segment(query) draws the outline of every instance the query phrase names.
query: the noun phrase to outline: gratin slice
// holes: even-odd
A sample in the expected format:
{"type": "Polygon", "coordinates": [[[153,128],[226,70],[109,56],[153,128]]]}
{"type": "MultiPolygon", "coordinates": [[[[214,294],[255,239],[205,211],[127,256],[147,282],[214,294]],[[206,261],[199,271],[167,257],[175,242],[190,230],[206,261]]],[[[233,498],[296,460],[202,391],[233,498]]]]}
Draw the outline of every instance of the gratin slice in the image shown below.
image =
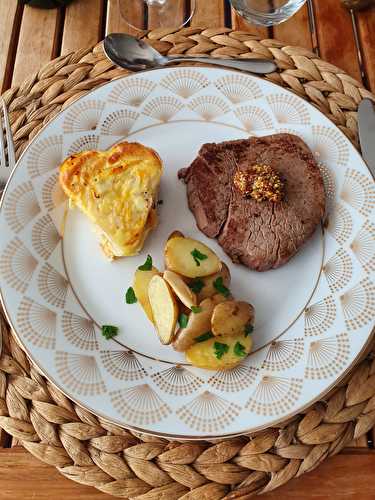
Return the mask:
{"type": "Polygon", "coordinates": [[[60,183],[64,191],[69,198],[71,205],[76,206],[94,223],[101,239],[101,246],[105,254],[110,258],[134,255],[141,250],[148,233],[157,225],[156,205],[159,185],[162,172],[162,163],[156,152],[138,143],[122,142],[107,151],[86,151],[72,155],[64,161],[60,167],[60,183]]]}

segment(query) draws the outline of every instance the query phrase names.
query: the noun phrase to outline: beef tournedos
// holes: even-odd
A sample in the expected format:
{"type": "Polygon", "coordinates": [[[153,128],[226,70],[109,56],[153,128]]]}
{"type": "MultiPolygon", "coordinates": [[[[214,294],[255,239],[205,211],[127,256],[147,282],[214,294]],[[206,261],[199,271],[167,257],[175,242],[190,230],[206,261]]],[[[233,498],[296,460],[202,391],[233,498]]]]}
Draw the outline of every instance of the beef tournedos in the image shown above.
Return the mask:
{"type": "Polygon", "coordinates": [[[308,146],[298,136],[284,133],[261,137],[252,137],[248,139],[224,142],[219,144],[209,143],[202,146],[197,157],[188,168],[180,170],[179,176],[187,185],[187,194],[189,207],[195,216],[198,227],[208,237],[217,238],[219,243],[234,262],[240,262],[254,270],[263,271],[278,267],[286,263],[311,236],[324,215],[325,207],[325,198],[323,180],[318,166],[308,146]],[[284,196],[281,202],[261,201],[243,195],[233,181],[236,171],[246,172],[256,165],[267,165],[282,179],[284,187],[284,196]]]}

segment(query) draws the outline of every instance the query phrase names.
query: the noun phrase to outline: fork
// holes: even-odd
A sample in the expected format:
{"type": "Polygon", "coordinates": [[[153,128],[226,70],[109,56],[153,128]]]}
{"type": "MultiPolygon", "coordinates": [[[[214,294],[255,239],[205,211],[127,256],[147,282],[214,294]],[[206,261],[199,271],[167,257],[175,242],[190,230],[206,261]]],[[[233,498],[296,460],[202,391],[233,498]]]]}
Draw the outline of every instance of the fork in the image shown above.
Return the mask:
{"type": "MultiPolygon", "coordinates": [[[[0,167],[0,197],[1,199],[6,184],[15,165],[15,157],[14,144],[10,124],[9,117],[5,102],[1,96],[0,98],[0,167]],[[4,128],[5,130],[5,138],[4,135],[4,128]],[[1,114],[2,109],[2,116],[1,114]]],[[[0,332],[0,356],[2,349],[2,340],[1,329],[0,332]]]]}

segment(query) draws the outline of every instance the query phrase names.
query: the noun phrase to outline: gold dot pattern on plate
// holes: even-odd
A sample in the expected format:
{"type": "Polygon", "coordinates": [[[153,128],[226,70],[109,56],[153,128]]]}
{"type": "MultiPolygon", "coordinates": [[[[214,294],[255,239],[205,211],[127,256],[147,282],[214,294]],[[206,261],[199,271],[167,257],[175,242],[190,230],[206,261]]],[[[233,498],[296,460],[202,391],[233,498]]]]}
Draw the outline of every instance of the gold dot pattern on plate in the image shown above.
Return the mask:
{"type": "Polygon", "coordinates": [[[21,335],[34,346],[50,350],[55,348],[56,338],[56,313],[39,304],[27,297],[23,297],[18,309],[16,326],[18,335],[21,335]]]}
{"type": "Polygon", "coordinates": [[[157,97],[148,102],[143,109],[143,114],[150,117],[155,119],[163,123],[167,123],[180,111],[184,108],[183,104],[176,98],[172,96],[160,96],[162,97],[157,97]]]}
{"type": "Polygon", "coordinates": [[[310,116],[307,107],[302,102],[291,95],[278,94],[274,94],[267,97],[267,101],[275,116],[278,122],[284,124],[306,125],[310,124],[310,116]]]}
{"type": "Polygon", "coordinates": [[[63,123],[63,131],[66,133],[70,133],[88,131],[96,129],[106,103],[98,100],[91,99],[84,101],[74,103],[65,116],[63,123]]]}
{"type": "Polygon", "coordinates": [[[103,365],[107,371],[117,379],[128,381],[137,381],[142,379],[147,376],[147,372],[133,352],[125,350],[117,350],[115,351],[102,351],[100,354],[103,365]]]}
{"type": "Polygon", "coordinates": [[[175,396],[187,396],[193,393],[200,388],[204,381],[200,378],[192,373],[187,369],[181,366],[177,365],[165,370],[152,374],[151,378],[154,382],[162,391],[175,396]]]}
{"type": "Polygon", "coordinates": [[[170,407],[166,404],[148,384],[144,384],[122,390],[115,391],[110,393],[111,401],[115,409],[119,412],[126,422],[132,423],[138,425],[145,425],[158,422],[166,418],[170,415],[171,411],[170,407]]]}
{"type": "Polygon", "coordinates": [[[272,120],[270,116],[266,111],[261,108],[254,106],[241,106],[234,111],[235,116],[240,120],[247,132],[251,132],[253,130],[272,129],[274,125],[272,120]]]}
{"type": "Polygon", "coordinates": [[[343,248],[339,248],[335,254],[328,261],[323,267],[323,271],[325,275],[330,289],[332,293],[336,293],[344,288],[348,285],[352,278],[353,272],[353,265],[352,260],[350,256],[343,248]]]}
{"type": "Polygon", "coordinates": [[[188,107],[202,117],[206,121],[212,121],[220,116],[229,112],[231,107],[227,104],[224,100],[217,96],[208,95],[195,97],[189,102],[188,107]]]}
{"type": "Polygon", "coordinates": [[[55,226],[49,214],[45,214],[34,223],[32,230],[32,241],[33,249],[42,259],[47,260],[50,256],[56,247],[60,240],[60,236],[57,231],[55,226]]]}
{"type": "Polygon", "coordinates": [[[333,296],[329,296],[313,304],[308,306],[305,311],[305,336],[314,336],[322,334],[329,330],[336,318],[337,314],[337,308],[333,296]]]}
{"type": "Polygon", "coordinates": [[[288,412],[299,398],[302,390],[303,383],[303,379],[275,377],[265,375],[246,404],[247,409],[260,415],[266,415],[275,416],[288,412]]]}
{"type": "Polygon", "coordinates": [[[346,171],[344,183],[341,190],[340,197],[343,200],[364,216],[367,217],[375,207],[375,191],[374,182],[369,177],[364,175],[356,170],[349,169],[346,171]]]}
{"type": "Polygon", "coordinates": [[[44,299],[51,305],[60,308],[64,308],[69,283],[65,277],[58,272],[47,262],[46,262],[41,269],[38,275],[37,283],[39,292],[44,299]]]}
{"type": "Polygon", "coordinates": [[[368,273],[375,271],[375,225],[368,220],[367,220],[362,227],[354,239],[350,246],[354,254],[361,264],[364,270],[368,273]]]}
{"type": "Polygon", "coordinates": [[[186,425],[200,432],[206,433],[217,432],[221,430],[231,423],[239,415],[241,408],[236,404],[226,400],[206,390],[204,393],[188,403],[177,409],[176,414],[186,425]]]}
{"type": "Polygon", "coordinates": [[[248,366],[243,363],[230,370],[224,370],[216,372],[213,376],[209,378],[208,383],[215,389],[224,392],[232,393],[242,391],[254,383],[259,370],[258,368],[248,366]]]}
{"type": "Polygon", "coordinates": [[[101,126],[101,134],[106,135],[110,135],[126,137],[129,133],[135,122],[139,118],[140,114],[132,110],[124,109],[120,109],[113,112],[106,116],[101,126]]]}
{"type": "Polygon", "coordinates": [[[141,78],[132,78],[131,80],[125,79],[115,85],[108,98],[108,101],[115,104],[119,104],[125,106],[139,107],[153,91],[157,87],[154,82],[141,78]]]}
{"type": "Polygon", "coordinates": [[[341,305],[345,320],[346,325],[349,330],[356,330],[366,325],[375,319],[375,285],[367,276],[358,284],[349,290],[340,297],[341,305]]]}
{"type": "Polygon", "coordinates": [[[106,388],[96,361],[95,356],[69,353],[60,351],[56,351],[55,356],[56,369],[61,380],[69,389],[75,393],[87,396],[92,396],[102,394],[106,392],[106,388]]]}
{"type": "Polygon", "coordinates": [[[3,279],[15,290],[20,293],[25,293],[29,285],[29,283],[38,264],[39,263],[18,237],[16,237],[7,244],[0,257],[0,273],[3,279]]]}
{"type": "Polygon", "coordinates": [[[49,177],[43,185],[42,190],[42,201],[43,205],[47,211],[51,211],[66,201],[67,199],[58,181],[59,174],[58,170],[49,177]]]}
{"type": "Polygon", "coordinates": [[[328,221],[327,230],[337,242],[338,244],[343,245],[350,237],[352,233],[353,227],[353,223],[352,218],[347,208],[340,204],[335,204],[328,216],[328,221]]]}
{"type": "Polygon", "coordinates": [[[344,369],[348,362],[350,351],[350,341],[347,333],[343,333],[336,336],[314,341],[310,345],[308,359],[305,371],[305,377],[311,379],[322,379],[332,377],[344,369]]]}
{"type": "Polygon", "coordinates": [[[99,136],[92,134],[87,134],[75,140],[70,146],[68,150],[68,155],[76,154],[86,150],[94,150],[98,149],[99,143],[99,136]]]}
{"type": "Polygon", "coordinates": [[[61,322],[62,331],[70,344],[78,348],[89,351],[96,350],[98,349],[98,344],[94,325],[91,319],[84,318],[76,314],[64,311],[61,322]]]}
{"type": "Polygon", "coordinates": [[[222,77],[215,81],[216,88],[230,100],[234,105],[246,101],[260,98],[263,94],[258,84],[252,80],[243,75],[238,74],[234,75],[233,74],[222,77]]]}
{"type": "Polygon", "coordinates": [[[209,85],[209,81],[206,76],[199,72],[190,69],[182,68],[173,73],[171,73],[161,80],[160,85],[179,96],[183,98],[188,98],[209,85]]]}
{"type": "Polygon", "coordinates": [[[27,182],[20,184],[12,191],[7,196],[4,205],[4,213],[6,221],[12,230],[17,233],[21,231],[24,227],[40,213],[40,208],[31,182],[27,182]]]}
{"type": "Polygon", "coordinates": [[[296,338],[296,339],[273,341],[269,347],[267,355],[262,365],[262,368],[271,371],[277,371],[286,370],[297,364],[301,359],[304,354],[304,338],[296,338]]]}
{"type": "Polygon", "coordinates": [[[31,178],[34,178],[43,175],[52,170],[56,169],[62,161],[62,153],[63,135],[59,136],[50,136],[44,139],[38,140],[31,146],[27,161],[28,172],[31,178]]]}
{"type": "Polygon", "coordinates": [[[349,159],[349,149],[346,140],[341,133],[331,127],[316,125],[312,126],[313,139],[310,146],[318,161],[322,161],[329,165],[329,164],[341,166],[345,166],[349,159]]]}

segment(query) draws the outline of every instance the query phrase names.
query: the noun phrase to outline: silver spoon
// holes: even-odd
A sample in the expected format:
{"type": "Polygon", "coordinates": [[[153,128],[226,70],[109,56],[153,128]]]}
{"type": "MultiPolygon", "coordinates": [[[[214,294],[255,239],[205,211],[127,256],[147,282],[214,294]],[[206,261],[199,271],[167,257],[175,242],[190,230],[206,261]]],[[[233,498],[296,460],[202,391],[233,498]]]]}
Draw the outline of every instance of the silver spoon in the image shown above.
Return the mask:
{"type": "Polygon", "coordinates": [[[245,71],[253,73],[264,74],[270,73],[276,70],[277,66],[274,62],[264,59],[222,59],[206,57],[172,56],[163,56],[155,49],[145,42],[127,34],[118,33],[114,33],[105,37],[104,42],[104,51],[107,57],[118,66],[135,71],[162,67],[172,63],[187,62],[198,62],[245,71]]]}

